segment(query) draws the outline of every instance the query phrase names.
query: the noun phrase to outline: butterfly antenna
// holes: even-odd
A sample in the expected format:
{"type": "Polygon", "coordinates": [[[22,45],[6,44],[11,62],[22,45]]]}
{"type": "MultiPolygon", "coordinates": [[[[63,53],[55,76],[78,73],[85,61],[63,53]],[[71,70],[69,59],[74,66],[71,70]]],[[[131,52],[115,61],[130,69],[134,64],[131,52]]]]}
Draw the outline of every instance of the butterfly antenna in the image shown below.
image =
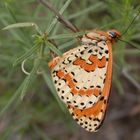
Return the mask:
{"type": "Polygon", "coordinates": [[[138,12],[129,25],[122,34],[122,36],[127,33],[127,32],[132,25],[135,21],[138,16],[139,16],[140,12],[140,10],[138,10],[138,12]]]}
{"type": "Polygon", "coordinates": [[[140,48],[137,47],[127,41],[123,40],[119,38],[118,39],[118,40],[128,44],[129,45],[139,50],[140,50],[140,48]]]}
{"type": "Polygon", "coordinates": [[[61,23],[74,32],[79,32],[78,28],[69,21],[63,18],[63,16],[59,13],[58,9],[57,11],[49,1],[48,3],[48,0],[47,1],[43,0],[37,0],[46,7],[55,14],[59,22],[61,23]]]}

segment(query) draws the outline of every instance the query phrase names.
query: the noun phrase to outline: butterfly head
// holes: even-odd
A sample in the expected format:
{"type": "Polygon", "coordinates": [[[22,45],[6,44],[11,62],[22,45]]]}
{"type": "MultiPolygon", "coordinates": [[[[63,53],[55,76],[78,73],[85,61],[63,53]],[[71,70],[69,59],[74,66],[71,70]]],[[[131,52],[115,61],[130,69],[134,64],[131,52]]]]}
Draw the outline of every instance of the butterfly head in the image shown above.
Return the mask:
{"type": "Polygon", "coordinates": [[[121,33],[119,31],[112,29],[114,30],[111,30],[107,32],[109,36],[111,41],[114,42],[115,42],[121,37],[121,33]]]}

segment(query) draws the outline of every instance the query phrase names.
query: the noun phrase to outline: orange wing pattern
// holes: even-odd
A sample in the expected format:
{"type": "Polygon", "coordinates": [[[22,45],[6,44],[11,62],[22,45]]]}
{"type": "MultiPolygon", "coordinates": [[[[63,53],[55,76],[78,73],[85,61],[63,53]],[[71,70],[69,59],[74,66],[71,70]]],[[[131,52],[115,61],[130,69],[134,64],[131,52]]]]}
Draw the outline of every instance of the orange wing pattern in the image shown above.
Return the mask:
{"type": "Polygon", "coordinates": [[[92,132],[93,131],[97,131],[103,120],[105,115],[108,100],[110,89],[111,84],[112,68],[112,44],[114,40],[112,33],[113,32],[116,33],[116,37],[120,35],[118,32],[113,30],[112,32],[93,31],[83,36],[81,40],[81,46],[73,49],[63,54],[63,56],[54,58],[49,64],[52,72],[52,76],[56,90],[61,100],[66,104],[69,109],[69,111],[77,122],[79,124],[88,131],[92,132]]]}

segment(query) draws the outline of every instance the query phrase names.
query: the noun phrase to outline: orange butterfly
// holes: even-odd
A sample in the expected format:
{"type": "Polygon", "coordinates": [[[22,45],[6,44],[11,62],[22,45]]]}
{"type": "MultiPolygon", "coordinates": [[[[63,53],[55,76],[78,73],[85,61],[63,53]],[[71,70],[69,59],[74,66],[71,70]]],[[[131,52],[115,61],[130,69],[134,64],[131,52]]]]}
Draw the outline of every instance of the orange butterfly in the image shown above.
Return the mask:
{"type": "Polygon", "coordinates": [[[88,131],[92,132],[93,131],[97,131],[103,120],[105,115],[109,94],[110,90],[112,73],[112,45],[114,41],[122,35],[116,30],[113,30],[108,32],[96,31],[92,31],[83,36],[81,40],[81,45],[64,53],[62,57],[55,57],[49,64],[50,69],[51,67],[52,76],[57,92],[62,101],[68,106],[69,110],[73,117],[77,122],[79,124],[88,131]]]}
{"type": "MultiPolygon", "coordinates": [[[[59,97],[67,106],[70,112],[73,117],[77,122],[79,124],[88,131],[93,132],[97,131],[101,125],[104,119],[108,101],[111,84],[112,74],[112,44],[118,40],[121,36],[121,33],[115,30],[111,30],[107,32],[93,30],[79,38],[81,44],[77,47],[66,52],[60,57],[55,58],[48,64],[51,70],[52,78],[54,82],[55,87],[59,97]]],[[[76,27],[62,17],[53,7],[50,3],[40,0],[42,3],[57,15],[59,21],[60,21],[66,26],[75,32],[80,31],[76,27]]]]}

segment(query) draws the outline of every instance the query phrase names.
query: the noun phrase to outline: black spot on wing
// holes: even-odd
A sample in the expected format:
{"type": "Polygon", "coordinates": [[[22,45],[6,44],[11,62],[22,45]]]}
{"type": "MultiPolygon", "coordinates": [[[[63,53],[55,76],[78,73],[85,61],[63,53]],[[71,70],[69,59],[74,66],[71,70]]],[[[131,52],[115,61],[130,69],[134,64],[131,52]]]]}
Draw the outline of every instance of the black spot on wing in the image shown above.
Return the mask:
{"type": "Polygon", "coordinates": [[[105,53],[108,54],[108,50],[105,50],[105,53]]]}

